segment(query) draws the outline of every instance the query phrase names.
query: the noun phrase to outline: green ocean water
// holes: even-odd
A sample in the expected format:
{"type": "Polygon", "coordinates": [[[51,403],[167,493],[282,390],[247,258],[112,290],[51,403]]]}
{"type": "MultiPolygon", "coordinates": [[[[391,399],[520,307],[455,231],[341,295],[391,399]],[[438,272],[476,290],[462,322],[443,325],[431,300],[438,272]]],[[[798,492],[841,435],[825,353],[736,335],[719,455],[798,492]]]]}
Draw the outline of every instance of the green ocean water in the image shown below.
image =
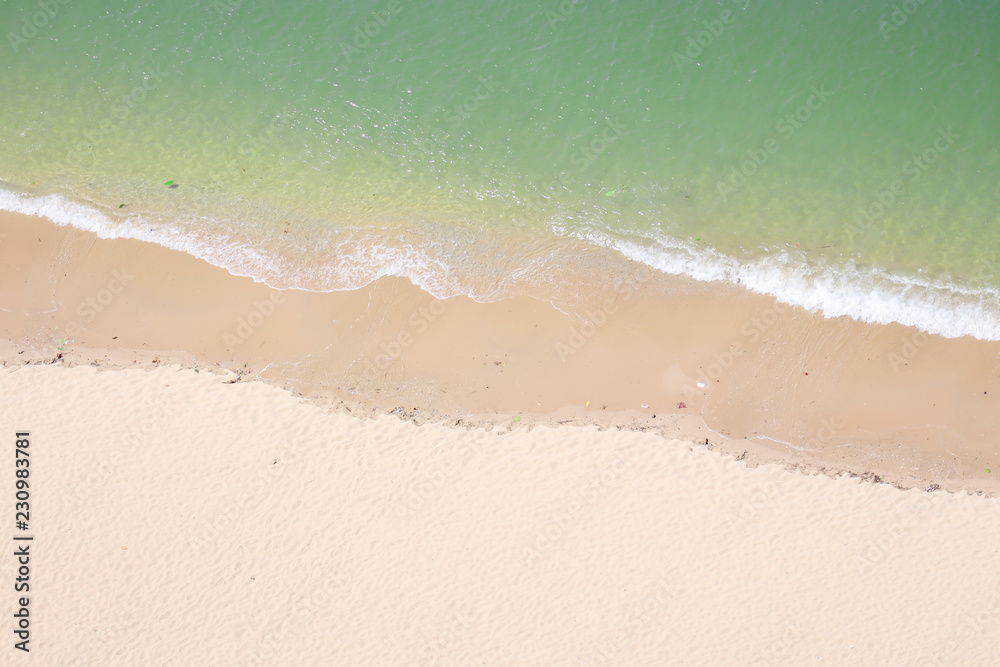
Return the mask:
{"type": "Polygon", "coordinates": [[[1000,339],[1000,10],[999,2],[648,2],[477,3],[200,1],[113,3],[103,0],[5,1],[0,11],[0,208],[38,213],[109,236],[137,237],[175,247],[276,286],[326,290],[356,288],[384,275],[403,275],[441,297],[464,294],[488,301],[516,293],[551,293],[553,276],[586,257],[588,275],[601,281],[597,249],[610,249],[667,272],[734,282],[829,315],[910,324],[944,335],[1000,339]]]}

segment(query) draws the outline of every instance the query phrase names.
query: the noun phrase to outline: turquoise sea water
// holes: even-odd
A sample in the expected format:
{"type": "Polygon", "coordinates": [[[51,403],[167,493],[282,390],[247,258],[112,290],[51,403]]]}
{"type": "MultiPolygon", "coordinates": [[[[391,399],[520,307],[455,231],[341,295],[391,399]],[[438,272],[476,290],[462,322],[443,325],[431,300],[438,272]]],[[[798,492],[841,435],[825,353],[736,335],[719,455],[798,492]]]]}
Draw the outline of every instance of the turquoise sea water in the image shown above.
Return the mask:
{"type": "Polygon", "coordinates": [[[107,235],[143,238],[186,251],[275,286],[327,290],[357,288],[383,275],[402,275],[442,297],[463,293],[486,301],[517,293],[551,294],[554,275],[587,257],[586,274],[601,281],[598,248],[609,248],[661,270],[740,284],[831,315],[907,323],[944,335],[1000,339],[1000,6],[997,2],[675,2],[665,1],[481,3],[199,1],[114,3],[104,0],[6,0],[0,14],[0,207],[43,215],[107,235]]]}

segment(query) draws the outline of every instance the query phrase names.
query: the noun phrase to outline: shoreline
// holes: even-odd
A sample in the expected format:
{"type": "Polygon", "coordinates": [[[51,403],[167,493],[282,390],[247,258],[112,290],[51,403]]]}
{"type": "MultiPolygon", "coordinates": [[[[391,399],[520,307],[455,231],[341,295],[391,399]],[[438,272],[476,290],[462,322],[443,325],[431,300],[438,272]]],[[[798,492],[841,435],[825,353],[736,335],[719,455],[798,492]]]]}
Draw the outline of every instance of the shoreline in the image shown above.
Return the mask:
{"type": "Polygon", "coordinates": [[[41,219],[0,212],[0,253],[6,261],[0,294],[1,358],[5,366],[50,362],[106,368],[150,368],[166,363],[251,377],[290,390],[330,410],[392,414],[415,422],[440,421],[466,427],[517,428],[539,424],[575,424],[656,432],[666,437],[701,442],[752,463],[775,462],[808,472],[848,473],[904,487],[962,489],[993,496],[1000,487],[990,471],[1000,463],[995,435],[1000,426],[1000,343],[937,337],[903,325],[871,325],[844,318],[829,319],[732,286],[668,276],[622,259],[619,275],[632,276],[616,288],[578,289],[577,319],[529,296],[482,304],[462,296],[439,301],[403,279],[385,277],[357,291],[325,293],[272,289],[180,252],[138,240],[101,240],[94,234],[41,219]]]}
{"type": "Polygon", "coordinates": [[[348,224],[343,237],[310,228],[317,221],[255,203],[270,212],[263,218],[284,221],[269,232],[258,227],[256,240],[234,236],[235,217],[218,230],[185,230],[172,224],[169,212],[134,207],[125,219],[104,207],[66,199],[62,194],[35,195],[0,187],[0,211],[48,218],[59,225],[90,231],[105,239],[127,238],[159,245],[192,255],[237,276],[245,276],[279,290],[334,292],[362,289],[388,273],[405,279],[440,300],[465,295],[479,302],[493,302],[527,294],[571,313],[581,284],[584,292],[594,292],[597,282],[624,280],[634,269],[624,266],[623,255],[634,266],[675,276],[678,284],[694,279],[702,283],[735,285],[832,318],[844,316],[866,323],[909,326],[953,339],[969,336],[983,341],[1000,342],[1000,291],[989,282],[997,273],[997,264],[984,254],[963,265],[972,273],[936,278],[906,270],[898,274],[866,263],[841,265],[824,251],[838,244],[810,246],[783,242],[773,247],[781,251],[752,260],[738,260],[724,251],[686,239],[640,235],[642,243],[614,237],[557,236],[534,229],[484,231],[460,226],[448,229],[446,237],[429,236],[393,217],[377,233],[370,226],[371,216],[348,224]],[[469,252],[443,253],[438,244],[463,246],[469,252]]]}

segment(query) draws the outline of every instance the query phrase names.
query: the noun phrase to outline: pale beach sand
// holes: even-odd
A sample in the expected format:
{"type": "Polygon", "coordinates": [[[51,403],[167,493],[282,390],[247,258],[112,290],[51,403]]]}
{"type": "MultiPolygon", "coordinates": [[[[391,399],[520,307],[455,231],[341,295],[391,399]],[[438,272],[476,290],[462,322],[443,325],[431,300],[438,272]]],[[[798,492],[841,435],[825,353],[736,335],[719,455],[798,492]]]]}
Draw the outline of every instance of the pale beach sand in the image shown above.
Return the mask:
{"type": "MultiPolygon", "coordinates": [[[[527,296],[484,305],[463,297],[438,301],[401,279],[384,279],[354,293],[276,291],[173,250],[131,240],[110,240],[24,216],[0,215],[0,376],[4,434],[29,429],[32,439],[32,653],[3,649],[18,664],[71,665],[221,664],[552,665],[909,665],[993,665],[1000,638],[1000,501],[997,497],[1000,344],[924,335],[913,329],[828,319],[735,289],[651,275],[636,267],[633,282],[581,293],[575,317],[527,296]]],[[[4,489],[14,477],[13,456],[0,457],[4,489]]],[[[17,571],[12,549],[7,550],[1,576],[17,571]]]]}
{"type": "MultiPolygon", "coordinates": [[[[752,469],[716,451],[647,433],[510,425],[487,430],[411,424],[388,416],[366,420],[324,411],[274,387],[175,367],[101,372],[88,367],[28,366],[1,372],[5,430],[31,427],[35,491],[32,654],[4,657],[4,664],[71,665],[809,665],[990,665],[1000,638],[997,500],[964,494],[932,493],[787,471],[773,464],[752,469]]],[[[12,457],[4,456],[0,473],[9,480],[12,457]]],[[[13,558],[6,552],[2,572],[11,572],[13,558]]]]}

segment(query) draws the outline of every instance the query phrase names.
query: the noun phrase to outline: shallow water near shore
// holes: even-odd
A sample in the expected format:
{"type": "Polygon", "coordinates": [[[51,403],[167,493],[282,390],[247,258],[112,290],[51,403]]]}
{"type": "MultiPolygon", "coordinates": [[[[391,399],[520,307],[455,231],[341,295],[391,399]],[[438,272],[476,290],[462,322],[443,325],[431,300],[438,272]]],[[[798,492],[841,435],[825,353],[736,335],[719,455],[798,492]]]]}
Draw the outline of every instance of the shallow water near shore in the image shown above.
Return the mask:
{"type": "Polygon", "coordinates": [[[385,275],[404,276],[440,297],[466,294],[486,302],[521,293],[565,299],[551,276],[569,266],[601,283],[618,280],[608,249],[667,272],[733,282],[827,314],[914,325],[932,333],[1000,340],[1000,197],[996,143],[1000,5],[925,3],[825,7],[724,2],[699,5],[643,2],[473,6],[452,2],[424,8],[401,1],[335,8],[315,1],[277,7],[261,2],[142,3],[124,8],[84,0],[67,4],[4,3],[0,17],[6,36],[0,76],[0,206],[111,235],[141,238],[174,247],[278,287],[335,290],[357,288],[385,275]]]}

